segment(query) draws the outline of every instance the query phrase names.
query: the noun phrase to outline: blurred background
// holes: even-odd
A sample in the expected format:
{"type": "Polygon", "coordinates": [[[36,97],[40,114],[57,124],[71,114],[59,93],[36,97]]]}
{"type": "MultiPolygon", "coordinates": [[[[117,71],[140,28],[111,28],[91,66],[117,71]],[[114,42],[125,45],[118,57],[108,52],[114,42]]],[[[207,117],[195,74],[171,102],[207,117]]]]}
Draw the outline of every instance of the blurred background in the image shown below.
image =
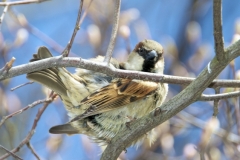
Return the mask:
{"type": "MultiPolygon", "coordinates": [[[[190,77],[196,77],[214,56],[214,48],[212,8],[213,2],[209,0],[153,0],[149,1],[145,0],[122,0],[119,30],[113,57],[121,61],[125,60],[127,55],[139,41],[146,39],[152,39],[161,43],[164,47],[165,65],[165,74],[190,77]]],[[[213,112],[213,102],[196,102],[191,105],[166,122],[156,128],[158,138],[152,147],[147,142],[138,148],[132,147],[128,148],[126,153],[122,153],[120,158],[133,160],[182,159],[199,159],[198,149],[205,145],[206,151],[205,155],[206,159],[239,159],[240,155],[239,100],[235,99],[220,100],[219,107],[219,113],[216,120],[211,119],[213,112]],[[213,132],[211,139],[207,139],[209,132],[213,132]]],[[[27,63],[40,46],[47,46],[54,55],[59,55],[70,40],[76,21],[79,4],[79,0],[52,0],[43,3],[14,6],[9,8],[0,27],[0,69],[13,57],[17,58],[13,66],[27,63]]],[[[100,159],[101,149],[84,135],[76,135],[70,136],[49,134],[48,130],[52,126],[68,122],[68,116],[59,97],[46,109],[37,125],[35,132],[30,142],[41,159],[63,160],[67,159],[96,160],[100,159]]],[[[77,56],[85,59],[105,54],[107,49],[111,34],[114,4],[114,0],[92,0],[84,0],[84,11],[88,8],[88,12],[74,41],[70,56],[77,56]]],[[[19,110],[37,100],[45,98],[51,92],[36,82],[12,91],[11,88],[27,82],[26,74],[0,82],[0,119],[7,115],[19,110]]],[[[10,150],[18,146],[30,131],[38,110],[43,105],[39,105],[7,120],[0,128],[0,145],[10,150]]],[[[240,0],[223,1],[223,33],[226,48],[239,38],[240,30],[240,0]]],[[[218,78],[225,79],[240,79],[240,69],[239,57],[220,74],[218,78]]],[[[17,154],[24,159],[36,159],[25,144],[17,154]]],[[[166,101],[181,91],[186,86],[174,85],[169,84],[170,88],[166,101]]],[[[214,94],[214,89],[206,89],[204,94],[214,94]]],[[[237,90],[235,89],[221,89],[222,93],[237,90]]],[[[0,12],[2,15],[4,7],[0,6],[0,12]]],[[[6,153],[0,149],[0,156],[6,153]]],[[[75,68],[69,68],[73,73],[75,68]]],[[[8,159],[15,159],[10,156],[8,159]]]]}

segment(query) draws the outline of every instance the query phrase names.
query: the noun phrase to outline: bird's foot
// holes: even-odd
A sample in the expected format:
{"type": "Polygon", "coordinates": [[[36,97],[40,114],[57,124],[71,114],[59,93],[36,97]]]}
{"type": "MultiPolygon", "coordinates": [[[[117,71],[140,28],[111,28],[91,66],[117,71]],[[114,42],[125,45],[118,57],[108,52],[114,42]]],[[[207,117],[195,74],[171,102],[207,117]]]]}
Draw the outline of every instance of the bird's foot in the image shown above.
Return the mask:
{"type": "Polygon", "coordinates": [[[127,116],[127,118],[131,121],[129,121],[125,123],[127,128],[131,130],[130,125],[130,124],[136,120],[136,118],[135,117],[127,116]]]}
{"type": "Polygon", "coordinates": [[[157,107],[154,111],[153,115],[156,116],[167,111],[168,110],[164,110],[159,107],[157,107]]]}

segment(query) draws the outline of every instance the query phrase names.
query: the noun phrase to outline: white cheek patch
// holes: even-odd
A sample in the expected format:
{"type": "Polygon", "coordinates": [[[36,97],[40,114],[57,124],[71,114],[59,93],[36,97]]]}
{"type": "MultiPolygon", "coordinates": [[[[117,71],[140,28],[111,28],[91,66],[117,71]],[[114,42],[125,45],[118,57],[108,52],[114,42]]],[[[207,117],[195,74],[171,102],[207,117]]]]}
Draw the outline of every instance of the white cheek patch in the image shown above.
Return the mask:
{"type": "Polygon", "coordinates": [[[164,62],[158,61],[155,65],[155,73],[158,73],[163,74],[164,66],[164,62]]]}
{"type": "Polygon", "coordinates": [[[126,64],[126,66],[125,66],[127,70],[133,70],[140,71],[142,70],[143,62],[144,64],[144,59],[140,56],[137,54],[135,55],[133,56],[135,57],[130,58],[126,64]]]}

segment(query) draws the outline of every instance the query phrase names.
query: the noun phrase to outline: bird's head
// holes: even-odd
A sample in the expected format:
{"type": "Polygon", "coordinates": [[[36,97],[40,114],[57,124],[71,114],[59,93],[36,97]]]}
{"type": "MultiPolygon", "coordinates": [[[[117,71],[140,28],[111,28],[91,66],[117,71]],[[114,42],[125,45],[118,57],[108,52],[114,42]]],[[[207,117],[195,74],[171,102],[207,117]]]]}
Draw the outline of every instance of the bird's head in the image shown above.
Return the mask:
{"type": "Polygon", "coordinates": [[[139,71],[157,73],[162,73],[163,75],[164,63],[163,52],[163,48],[158,42],[151,40],[146,40],[139,42],[135,47],[134,49],[129,55],[127,62],[123,63],[122,66],[123,69],[139,71]]]}

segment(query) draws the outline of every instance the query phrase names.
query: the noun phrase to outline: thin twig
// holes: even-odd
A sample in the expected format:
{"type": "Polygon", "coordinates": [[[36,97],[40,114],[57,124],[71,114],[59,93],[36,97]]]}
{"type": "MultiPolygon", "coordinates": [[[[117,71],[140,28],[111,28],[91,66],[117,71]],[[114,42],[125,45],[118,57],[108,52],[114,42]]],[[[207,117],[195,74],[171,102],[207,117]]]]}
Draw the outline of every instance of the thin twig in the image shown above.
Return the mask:
{"type": "Polygon", "coordinates": [[[40,160],[40,157],[39,157],[34,149],[30,143],[31,142],[27,142],[26,144],[27,146],[31,151],[36,158],[38,160],[40,160]]]}
{"type": "MultiPolygon", "coordinates": [[[[16,22],[22,27],[24,27],[27,31],[41,40],[47,44],[54,50],[59,53],[61,53],[64,49],[64,47],[63,47],[54,40],[44,33],[37,28],[30,24],[24,16],[25,15],[17,16],[15,12],[12,11],[14,10],[9,10],[10,15],[11,15],[16,22]],[[20,17],[22,17],[21,19],[24,19],[24,22],[25,23],[21,22],[20,17]]],[[[72,55],[77,55],[75,54],[71,52],[72,55]]]]}
{"type": "Polygon", "coordinates": [[[8,71],[12,68],[13,62],[14,64],[15,59],[13,56],[12,59],[8,62],[6,63],[4,67],[0,69],[0,75],[4,73],[4,72],[7,73],[8,73],[8,71]]]}
{"type": "Polygon", "coordinates": [[[121,0],[117,0],[115,1],[114,16],[114,20],[113,27],[110,40],[107,51],[106,55],[104,59],[104,62],[108,63],[106,64],[109,65],[110,60],[112,56],[115,43],[117,35],[119,22],[120,9],[121,5],[121,0]]]}
{"type": "Polygon", "coordinates": [[[7,119],[12,118],[12,117],[17,115],[31,108],[32,108],[37,105],[45,102],[46,103],[51,101],[51,99],[44,99],[42,100],[38,100],[34,102],[31,104],[30,104],[24,108],[13,113],[7,116],[3,117],[1,121],[0,122],[0,128],[2,125],[7,119]]]}
{"type": "Polygon", "coordinates": [[[228,122],[224,125],[226,126],[225,129],[227,131],[224,137],[223,136],[223,140],[226,140],[228,136],[229,135],[232,128],[235,124],[235,122],[233,120],[232,112],[232,108],[230,104],[229,105],[229,100],[225,100],[226,105],[224,113],[226,114],[226,120],[224,121],[228,122]]]}
{"type": "MultiPolygon", "coordinates": [[[[39,109],[39,110],[35,118],[31,129],[27,136],[25,137],[17,147],[10,151],[13,153],[14,153],[18,152],[21,148],[23,146],[27,143],[29,142],[33,135],[37,126],[39,119],[40,121],[41,116],[49,104],[53,101],[56,96],[57,95],[54,95],[50,96],[51,100],[44,103],[43,107],[39,109]]],[[[2,160],[6,158],[11,154],[8,153],[0,157],[0,160],[2,160]]]]}
{"type": "MultiPolygon", "coordinates": [[[[216,117],[218,113],[218,109],[219,99],[215,99],[214,102],[214,106],[213,104],[214,110],[213,116],[216,117]]],[[[215,88],[215,93],[216,95],[220,93],[220,87],[216,87],[218,88],[215,88]]]]}
{"type": "Polygon", "coordinates": [[[240,102],[239,97],[238,97],[235,102],[234,108],[235,108],[236,121],[237,127],[238,135],[240,135],[240,109],[239,108],[240,104],[239,106],[240,102]]]}
{"type": "Polygon", "coordinates": [[[216,101],[224,99],[232,98],[236,98],[240,96],[240,91],[233,91],[235,92],[225,93],[212,95],[208,95],[202,94],[202,96],[197,100],[202,101],[216,101]]]}
{"type": "MultiPolygon", "coordinates": [[[[234,114],[235,113],[237,127],[238,135],[240,135],[240,110],[239,105],[240,107],[239,102],[240,104],[239,97],[235,100],[235,104],[234,106],[235,110],[234,114]]],[[[233,78],[234,79],[236,79],[236,76],[235,63],[236,62],[232,61],[229,66],[230,66],[231,70],[232,70],[233,78]]],[[[235,88],[234,90],[240,90],[236,88],[235,88]]]]}
{"type": "MultiPolygon", "coordinates": [[[[0,18],[0,26],[2,24],[4,17],[8,10],[9,6],[10,5],[6,5],[0,18]]],[[[1,26],[0,29],[1,31],[1,26]]]]}
{"type": "MultiPolygon", "coordinates": [[[[176,115],[176,116],[189,123],[193,125],[202,129],[204,129],[206,125],[206,122],[188,113],[184,111],[181,111],[180,113],[176,115]]],[[[213,133],[218,136],[223,138],[224,137],[227,135],[227,140],[237,144],[238,143],[240,143],[240,137],[237,135],[231,132],[228,131],[230,130],[226,130],[222,128],[219,128],[215,130],[214,129],[213,133]]]]}
{"type": "Polygon", "coordinates": [[[203,132],[201,138],[201,140],[198,145],[198,151],[200,155],[200,159],[203,160],[205,160],[205,152],[206,152],[212,138],[212,136],[214,132],[214,131],[218,130],[218,123],[219,123],[217,118],[216,116],[212,116],[208,121],[204,127],[203,132]]]}
{"type": "Polygon", "coordinates": [[[18,156],[10,151],[4,147],[0,145],[0,148],[4,150],[11,155],[17,159],[22,160],[24,160],[18,156]]]}
{"type": "MultiPolygon", "coordinates": [[[[211,123],[215,122],[217,118],[218,110],[219,99],[215,99],[214,102],[213,106],[214,110],[213,116],[209,123],[211,124],[207,124],[202,135],[202,140],[200,142],[198,149],[200,155],[200,159],[203,160],[205,160],[205,153],[209,144],[214,130],[212,130],[211,126],[208,126],[212,124],[211,123]]],[[[220,92],[220,87],[214,88],[215,89],[215,93],[217,96],[220,92]]]]}
{"type": "Polygon", "coordinates": [[[72,46],[74,40],[77,33],[80,28],[80,19],[82,11],[83,5],[84,0],[81,0],[80,4],[77,18],[75,27],[71,38],[70,41],[65,49],[62,53],[62,55],[66,57],[68,56],[72,46]]]}
{"type": "Polygon", "coordinates": [[[20,1],[6,2],[0,2],[0,6],[5,6],[20,5],[34,3],[39,3],[47,1],[50,1],[48,0],[26,0],[24,1],[20,1]]]}
{"type": "Polygon", "coordinates": [[[215,47],[215,51],[217,59],[217,60],[221,62],[222,61],[225,59],[224,50],[224,45],[222,31],[222,0],[214,0],[213,3],[213,13],[214,29],[214,33],[215,47]]]}
{"type": "Polygon", "coordinates": [[[11,69],[14,62],[16,60],[15,57],[12,57],[10,61],[6,64],[6,70],[9,71],[11,69]]]}
{"type": "Polygon", "coordinates": [[[85,18],[88,12],[89,8],[90,7],[93,0],[91,0],[89,3],[82,16],[79,23],[79,26],[82,26],[80,25],[84,22],[83,21],[85,18]]]}
{"type": "Polygon", "coordinates": [[[13,88],[11,88],[11,91],[13,91],[19,88],[27,85],[30,84],[35,83],[32,81],[28,81],[30,82],[27,82],[23,84],[17,86],[13,88]]]}

